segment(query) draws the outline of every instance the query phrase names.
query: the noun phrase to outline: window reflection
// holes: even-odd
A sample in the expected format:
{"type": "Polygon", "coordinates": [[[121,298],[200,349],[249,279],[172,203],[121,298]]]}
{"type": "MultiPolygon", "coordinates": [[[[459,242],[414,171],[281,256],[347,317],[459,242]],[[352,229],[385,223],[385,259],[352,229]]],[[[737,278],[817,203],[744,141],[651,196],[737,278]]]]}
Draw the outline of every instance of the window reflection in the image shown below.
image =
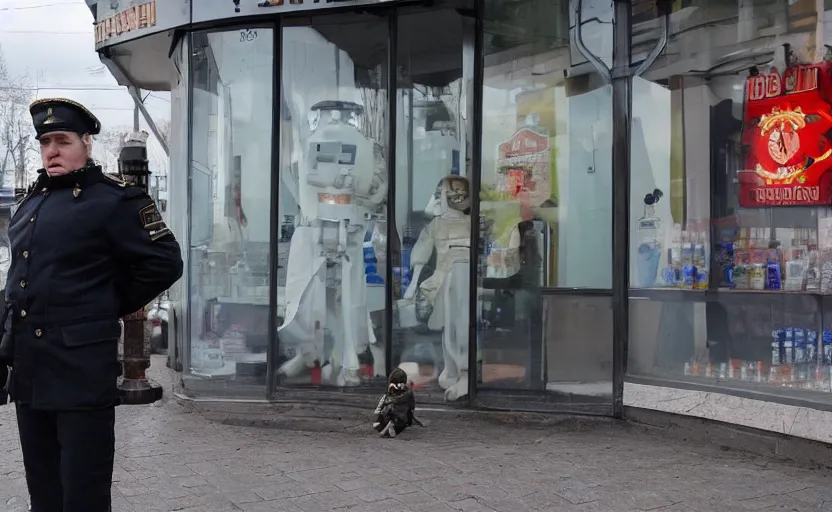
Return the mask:
{"type": "Polygon", "coordinates": [[[332,386],[355,386],[386,375],[383,338],[387,253],[387,111],[386,73],[387,20],[361,15],[326,18],[324,23],[284,28],[282,70],[281,196],[278,216],[282,219],[279,259],[283,267],[278,277],[280,355],[278,374],[281,383],[332,386]]]}
{"type": "MultiPolygon", "coordinates": [[[[189,74],[191,40],[187,37],[181,39],[172,55],[174,66],[178,70],[171,88],[171,111],[169,144],[171,169],[188,169],[190,148],[187,142],[191,116],[189,110],[189,74]]],[[[168,292],[169,305],[168,324],[168,363],[169,367],[181,371],[190,351],[189,322],[180,320],[187,318],[188,282],[191,278],[187,277],[178,281],[168,292]]],[[[170,226],[180,243],[185,246],[188,240],[188,226],[190,222],[188,192],[189,172],[171,172],[166,180],[168,205],[167,217],[170,226]]],[[[191,251],[185,250],[182,254],[186,270],[190,268],[188,259],[191,251]]]]}
{"type": "Polygon", "coordinates": [[[602,320],[609,316],[608,300],[570,299],[543,301],[542,287],[610,289],[612,281],[611,183],[612,179],[612,90],[593,69],[575,45],[570,44],[570,31],[580,22],[584,45],[603,62],[611,63],[612,3],[583,3],[580,18],[567,9],[569,3],[533,0],[515,3],[485,1],[485,77],[483,92],[482,174],[480,192],[479,319],[480,401],[511,408],[513,392],[547,391],[591,401],[611,394],[611,324],[602,320]],[[564,328],[578,311],[561,311],[564,303],[590,314],[598,310],[598,326],[591,336],[564,328]],[[544,321],[550,330],[564,333],[559,336],[544,336],[544,321]],[[501,397],[491,390],[509,393],[501,397]]]}
{"type": "MultiPolygon", "coordinates": [[[[671,32],[667,47],[643,77],[633,80],[630,239],[630,287],[630,344],[628,370],[631,374],[731,387],[758,388],[789,394],[829,390],[830,360],[823,356],[832,339],[827,320],[823,267],[829,268],[829,193],[832,176],[826,153],[832,143],[828,136],[829,82],[828,48],[816,43],[829,37],[817,2],[801,0],[780,3],[761,0],[734,2],[674,2],[669,13],[671,32]]],[[[642,12],[635,20],[634,56],[642,55],[660,36],[654,28],[656,13],[642,12]]]]}
{"type": "Polygon", "coordinates": [[[393,253],[400,258],[394,263],[394,322],[393,363],[407,372],[419,391],[420,401],[454,401],[468,395],[468,327],[471,219],[470,161],[468,153],[470,130],[466,101],[473,73],[472,60],[464,58],[473,51],[473,23],[452,9],[437,9],[429,12],[404,15],[399,18],[398,60],[400,64],[399,89],[397,93],[396,188],[395,226],[398,239],[393,241],[393,253]],[[440,38],[426,39],[423,35],[429,29],[446,35],[440,38]]]}
{"type": "MultiPolygon", "coordinates": [[[[241,386],[254,385],[259,395],[265,382],[268,335],[268,270],[270,229],[271,107],[269,102],[272,77],[272,31],[258,28],[247,31],[249,37],[242,37],[239,30],[193,34],[192,67],[193,71],[192,156],[190,175],[190,317],[191,326],[190,375],[198,377],[209,377],[223,385],[223,378],[234,378],[234,393],[242,392],[241,386]]],[[[188,385],[198,391],[200,383],[192,381],[188,385]]]]}

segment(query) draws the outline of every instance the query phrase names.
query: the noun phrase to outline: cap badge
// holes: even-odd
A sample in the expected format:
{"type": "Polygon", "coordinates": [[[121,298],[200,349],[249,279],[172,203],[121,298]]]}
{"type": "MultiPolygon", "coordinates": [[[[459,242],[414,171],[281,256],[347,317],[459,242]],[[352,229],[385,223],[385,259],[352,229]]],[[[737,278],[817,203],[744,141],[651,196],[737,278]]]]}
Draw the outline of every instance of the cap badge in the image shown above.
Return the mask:
{"type": "Polygon", "coordinates": [[[55,122],[55,119],[53,115],[53,110],[54,109],[50,108],[47,111],[47,116],[44,122],[44,124],[50,124],[55,122]]]}

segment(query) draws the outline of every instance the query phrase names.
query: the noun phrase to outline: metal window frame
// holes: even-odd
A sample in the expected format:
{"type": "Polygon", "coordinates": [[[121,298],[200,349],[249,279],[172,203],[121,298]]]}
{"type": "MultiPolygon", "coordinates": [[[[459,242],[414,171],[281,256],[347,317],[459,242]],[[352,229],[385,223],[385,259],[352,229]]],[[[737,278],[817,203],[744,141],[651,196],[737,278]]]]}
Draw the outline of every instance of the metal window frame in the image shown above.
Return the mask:
{"type": "MultiPolygon", "coordinates": [[[[388,184],[387,199],[388,205],[394,205],[396,190],[397,123],[398,65],[399,9],[395,6],[383,5],[375,8],[365,7],[366,11],[387,18],[387,106],[387,162],[388,184]]],[[[280,95],[283,74],[282,63],[282,44],[285,21],[346,12],[340,9],[326,9],[295,15],[289,14],[277,16],[275,22],[275,67],[272,93],[273,103],[272,134],[272,172],[271,209],[276,212],[280,191],[279,182],[280,142],[280,119],[279,110],[282,106],[280,95]]],[[[277,254],[279,242],[279,220],[273,218],[270,242],[270,295],[269,356],[267,360],[267,382],[266,399],[276,401],[276,362],[279,351],[279,338],[277,334],[277,254]]],[[[393,368],[393,307],[395,300],[393,293],[393,266],[388,263],[385,269],[385,307],[383,325],[385,362],[385,374],[389,375],[393,368]]],[[[391,254],[391,245],[396,237],[396,225],[388,208],[387,237],[387,254],[391,254]]],[[[473,113],[474,139],[482,137],[476,123],[481,123],[481,116],[476,108],[473,113]]],[[[481,94],[481,83],[475,79],[475,95],[481,94]]],[[[479,152],[474,151],[475,158],[480,158],[479,152]]],[[[404,6],[413,5],[405,2],[404,6]]],[[[474,169],[479,166],[475,162],[474,169]]],[[[481,56],[481,51],[476,54],[481,56]]]]}
{"type": "MultiPolygon", "coordinates": [[[[195,80],[194,51],[194,38],[196,34],[223,33],[246,29],[264,29],[272,31],[274,41],[281,39],[276,30],[280,27],[279,20],[265,23],[263,19],[254,19],[239,23],[214,25],[202,28],[190,28],[185,36],[188,46],[187,73],[188,79],[187,102],[188,115],[187,126],[187,196],[186,248],[188,252],[188,266],[185,270],[185,278],[186,287],[183,299],[183,315],[179,321],[185,321],[185,338],[182,342],[181,359],[181,374],[188,372],[191,366],[192,327],[193,323],[191,293],[193,282],[191,248],[192,228],[192,194],[193,182],[192,177],[194,137],[193,120],[195,80]]],[[[269,295],[269,330],[276,321],[277,304],[276,299],[277,286],[272,287],[272,276],[276,280],[277,275],[275,271],[277,261],[272,252],[272,239],[274,232],[273,228],[269,243],[269,284],[270,288],[269,295]]],[[[270,200],[270,207],[276,209],[274,189],[277,185],[274,178],[275,160],[276,156],[272,146],[271,181],[272,194],[270,200]]],[[[270,332],[268,341],[270,349],[267,354],[267,374],[271,365],[273,341],[270,332]]],[[[270,380],[266,382],[266,397],[270,396],[268,389],[270,380]]],[[[274,126],[274,110],[272,110],[272,125],[274,126]]],[[[273,54],[273,69],[277,58],[273,54]]],[[[276,77],[273,70],[273,89],[276,77]]],[[[274,131],[271,143],[274,147],[274,131]]]]}
{"type": "Polygon", "coordinates": [[[278,297],[278,284],[280,229],[281,219],[277,219],[275,214],[278,210],[278,203],[280,195],[281,129],[281,116],[282,102],[281,98],[282,84],[282,76],[283,22],[282,18],[276,18],[273,23],[272,68],[272,89],[271,94],[272,108],[270,188],[270,214],[271,222],[269,242],[269,308],[266,371],[266,400],[273,400],[277,384],[276,363],[279,352],[279,339],[277,335],[278,297]]]}
{"type": "Polygon", "coordinates": [[[389,376],[393,369],[393,307],[395,299],[393,292],[393,270],[391,245],[397,237],[397,219],[395,219],[397,144],[397,126],[398,114],[397,110],[398,82],[398,32],[399,10],[394,8],[388,15],[388,50],[387,73],[387,112],[388,124],[386,132],[388,136],[387,145],[387,174],[388,172],[386,243],[387,262],[385,266],[384,356],[385,374],[389,376]]]}
{"type": "Polygon", "coordinates": [[[192,341],[191,292],[193,279],[192,272],[191,244],[192,222],[192,186],[193,144],[193,131],[192,127],[193,119],[194,92],[193,79],[194,75],[193,66],[193,32],[188,32],[186,36],[187,46],[187,84],[186,99],[187,107],[186,136],[187,146],[186,150],[187,160],[187,170],[186,211],[188,217],[185,228],[186,238],[185,243],[188,253],[187,258],[188,266],[184,269],[185,275],[185,288],[182,299],[184,303],[183,314],[181,318],[185,325],[183,331],[185,335],[182,341],[181,360],[182,373],[190,371],[191,365],[192,341]]]}
{"type": "Polygon", "coordinates": [[[474,52],[473,95],[472,115],[471,162],[472,175],[469,180],[470,184],[471,206],[470,217],[471,225],[469,265],[468,358],[468,386],[467,405],[472,408],[477,408],[479,342],[479,302],[478,298],[480,261],[480,193],[482,173],[482,148],[484,69],[484,26],[485,0],[475,0],[474,52]]]}
{"type": "MultiPolygon", "coordinates": [[[[630,159],[631,146],[630,133],[632,88],[631,65],[631,5],[629,1],[614,0],[613,68],[608,76],[612,83],[612,111],[613,134],[612,163],[612,267],[613,347],[613,417],[620,419],[624,417],[623,394],[629,339],[629,225],[631,164],[630,159]]],[[[641,65],[646,68],[647,60],[641,65]]]]}
{"type": "Polygon", "coordinates": [[[647,71],[666,46],[669,36],[669,9],[666,9],[661,19],[661,34],[657,44],[637,67],[633,67],[631,51],[632,33],[632,6],[630,0],[614,0],[613,47],[612,69],[608,67],[584,45],[581,33],[582,25],[582,0],[574,0],[573,7],[576,17],[576,44],[580,53],[595,67],[605,81],[612,85],[612,122],[613,126],[612,169],[612,286],[613,330],[613,416],[621,420],[624,416],[623,395],[628,356],[629,340],[629,219],[630,203],[632,79],[647,71]]]}

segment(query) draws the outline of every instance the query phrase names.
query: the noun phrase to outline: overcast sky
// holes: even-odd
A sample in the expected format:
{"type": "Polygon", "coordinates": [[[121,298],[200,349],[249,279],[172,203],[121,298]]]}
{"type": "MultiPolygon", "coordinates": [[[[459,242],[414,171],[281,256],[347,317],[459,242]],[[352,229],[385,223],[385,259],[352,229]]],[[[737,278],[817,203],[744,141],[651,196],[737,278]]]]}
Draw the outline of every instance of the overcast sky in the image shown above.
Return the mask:
{"type": "MultiPolygon", "coordinates": [[[[10,72],[14,75],[25,76],[29,87],[38,88],[34,92],[38,98],[51,97],[66,97],[84,104],[99,118],[104,126],[132,125],[132,100],[124,88],[120,86],[101,63],[94,49],[93,16],[83,0],[0,0],[0,47],[10,72]]],[[[145,102],[154,119],[170,119],[169,93],[154,92],[145,102]]]]}

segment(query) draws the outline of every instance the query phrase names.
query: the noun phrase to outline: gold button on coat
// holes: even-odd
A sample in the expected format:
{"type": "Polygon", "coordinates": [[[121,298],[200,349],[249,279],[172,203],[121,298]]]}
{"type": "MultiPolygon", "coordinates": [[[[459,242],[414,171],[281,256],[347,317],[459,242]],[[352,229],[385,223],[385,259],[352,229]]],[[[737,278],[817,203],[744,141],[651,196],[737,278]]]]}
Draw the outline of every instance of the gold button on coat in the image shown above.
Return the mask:
{"type": "Polygon", "coordinates": [[[26,288],[27,284],[27,281],[24,279],[20,281],[20,284],[21,288],[26,288]]]}
{"type": "Polygon", "coordinates": [[[40,329],[35,329],[35,335],[37,338],[41,338],[43,334],[43,331],[40,329]]]}
{"type": "Polygon", "coordinates": [[[28,258],[29,254],[29,252],[28,250],[24,250],[22,254],[22,255],[24,259],[28,258]]]}
{"type": "Polygon", "coordinates": [[[21,310],[20,313],[20,317],[23,318],[25,317],[27,313],[26,312],[25,310],[21,310]]]}

